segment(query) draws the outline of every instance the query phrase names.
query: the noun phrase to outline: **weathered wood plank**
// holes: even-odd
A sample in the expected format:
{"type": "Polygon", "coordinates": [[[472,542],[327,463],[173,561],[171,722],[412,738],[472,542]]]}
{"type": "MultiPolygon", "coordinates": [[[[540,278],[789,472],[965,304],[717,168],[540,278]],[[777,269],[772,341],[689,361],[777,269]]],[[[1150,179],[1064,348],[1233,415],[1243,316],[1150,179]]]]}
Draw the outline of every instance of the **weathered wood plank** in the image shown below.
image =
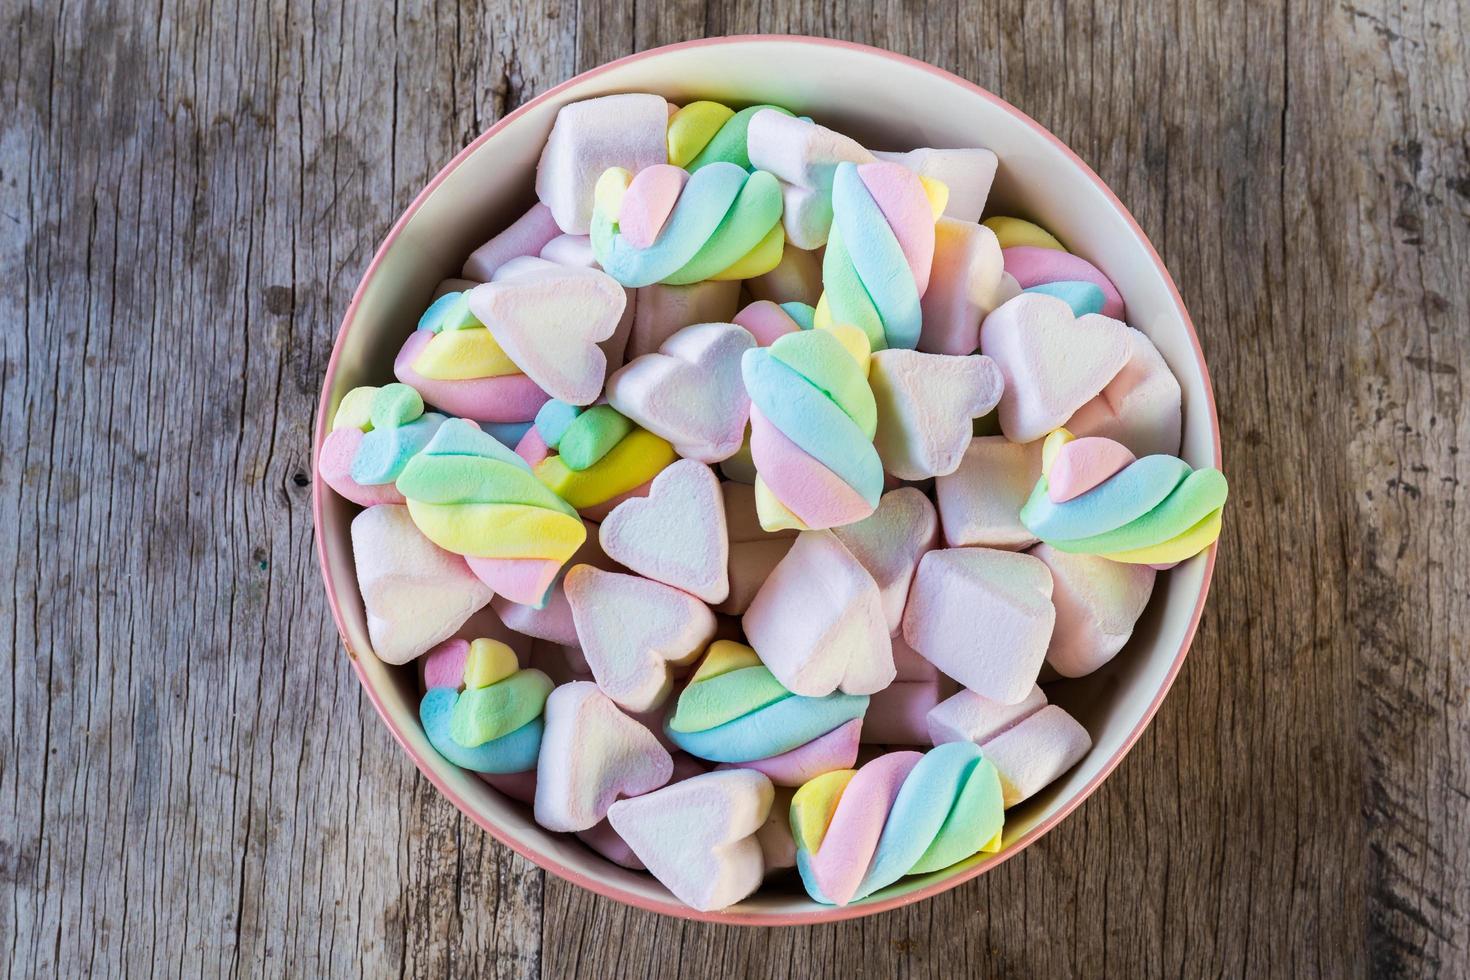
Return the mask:
{"type": "Polygon", "coordinates": [[[0,628],[12,651],[0,711],[10,722],[0,768],[0,955],[7,975],[142,974],[850,975],[1459,974],[1470,972],[1469,568],[1460,448],[1470,443],[1463,350],[1470,328],[1470,79],[1461,52],[1470,17],[1463,5],[1285,3],[957,4],[611,2],[354,5],[274,3],[203,9],[173,0],[157,6],[5,6],[13,55],[0,70],[0,357],[0,628]],[[1149,733],[1099,794],[1041,843],[985,878],[925,904],[842,926],[756,933],[664,920],[605,902],[536,869],[486,838],[420,779],[386,734],[337,651],[311,554],[309,430],[334,327],[374,246],[419,185],[492,120],[578,69],[684,37],[754,31],[818,33],[887,46],[959,72],[1011,99],[1075,147],[1125,199],[1174,272],[1200,330],[1219,396],[1233,497],[1213,598],[1190,661],[1149,733]]]}

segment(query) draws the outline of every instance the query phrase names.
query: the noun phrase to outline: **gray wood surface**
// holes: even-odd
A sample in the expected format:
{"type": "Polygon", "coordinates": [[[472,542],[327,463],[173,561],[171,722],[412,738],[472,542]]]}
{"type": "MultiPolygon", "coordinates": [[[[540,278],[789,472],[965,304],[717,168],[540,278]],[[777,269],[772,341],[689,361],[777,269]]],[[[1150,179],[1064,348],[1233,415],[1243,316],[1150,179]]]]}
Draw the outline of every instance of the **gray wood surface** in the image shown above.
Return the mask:
{"type": "Polygon", "coordinates": [[[10,653],[0,704],[0,971],[13,976],[147,975],[838,976],[1465,975],[1470,972],[1470,510],[1459,459],[1470,438],[1465,382],[1470,334],[1470,11],[1461,0],[1078,2],[800,2],[736,5],[638,0],[496,0],[484,4],[99,2],[0,3],[0,638],[10,653]],[[980,880],[912,908],[839,926],[756,932],[696,925],[629,911],[547,875],[490,841],[427,786],[378,721],[337,647],[311,549],[309,429],[335,326],[376,244],[425,179],[499,115],[575,72],[631,51],[699,35],[757,31],[827,34],[894,48],[957,72],[1007,97],[1073,145],[1127,202],[1170,266],[1198,323],[1220,400],[1232,497],[1212,599],[1188,664],[1146,737],[1096,795],[1044,841],[980,880]]]}

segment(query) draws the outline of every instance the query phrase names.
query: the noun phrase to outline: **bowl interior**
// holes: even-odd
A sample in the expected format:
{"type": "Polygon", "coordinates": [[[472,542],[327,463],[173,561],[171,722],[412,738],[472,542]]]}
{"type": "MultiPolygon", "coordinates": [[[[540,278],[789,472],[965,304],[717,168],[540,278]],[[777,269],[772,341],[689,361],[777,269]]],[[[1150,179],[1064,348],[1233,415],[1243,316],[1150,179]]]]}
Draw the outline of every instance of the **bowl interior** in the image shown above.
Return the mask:
{"type": "MultiPolygon", "coordinates": [[[[741,105],[772,101],[852,135],[873,149],[985,146],[999,154],[1000,164],[987,212],[1017,214],[1037,220],[1110,276],[1126,300],[1130,323],[1150,336],[1180,380],[1184,399],[1183,457],[1195,467],[1218,464],[1218,427],[1199,348],[1171,283],[1141,232],[1096,178],[1057,142],[1003,103],[936,69],[871,49],[808,39],[752,38],[692,43],[645,53],[580,76],[523,107],[460,155],[415,203],[371,265],[337,341],[317,439],[341,396],[353,387],[391,379],[391,360],[441,279],[456,276],[464,257],[533,202],[533,170],[558,108],[568,102],[616,92],[653,91],[679,103],[701,98],[741,105]]],[[[1119,760],[1161,699],[1191,638],[1213,558],[1212,550],[1159,577],[1155,593],[1127,648],[1105,668],[1085,678],[1049,685],[1047,694],[1085,724],[1095,748],[1076,768],[1007,816],[1004,851],[932,874],[903,880],[845,913],[812,903],[799,888],[763,892],[715,917],[728,921],[792,922],[857,913],[972,876],[1032,840],[1078,803],[1119,760]]],[[[318,484],[320,550],[344,637],[367,687],[396,735],[441,790],[504,841],[555,872],[623,900],[675,914],[691,914],[650,877],[618,868],[570,837],[548,833],[533,822],[528,810],[441,759],[430,747],[417,719],[418,684],[414,667],[387,667],[372,655],[352,562],[349,525],[357,509],[318,484]]]]}

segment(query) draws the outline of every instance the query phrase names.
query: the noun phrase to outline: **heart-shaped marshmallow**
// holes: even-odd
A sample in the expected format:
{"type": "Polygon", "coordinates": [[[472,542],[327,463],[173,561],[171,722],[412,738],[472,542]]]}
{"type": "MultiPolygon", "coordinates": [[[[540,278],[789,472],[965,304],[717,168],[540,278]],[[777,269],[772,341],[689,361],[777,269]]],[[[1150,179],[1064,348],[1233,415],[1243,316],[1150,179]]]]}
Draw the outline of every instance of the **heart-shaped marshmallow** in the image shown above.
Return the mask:
{"type": "Polygon", "coordinates": [[[1148,565],[1113,561],[1096,555],[1065,553],[1043,543],[1029,552],[1045,563],[1052,573],[1056,624],[1047,654],[1047,663],[1063,677],[1080,677],[1092,672],[1110,661],[1125,645],[1152,592],[1156,571],[1148,565]]]}
{"type": "Polygon", "coordinates": [[[600,688],[614,701],[633,712],[647,711],[663,703],[671,688],[670,665],[685,665],[695,659],[713,636],[717,624],[706,604],[674,587],[637,576],[604,571],[589,565],[577,565],[566,574],[564,585],[582,652],[600,688]]]}
{"type": "Polygon", "coordinates": [[[569,104],[560,109],[537,166],[536,191],[538,198],[548,207],[562,231],[578,235],[586,235],[591,228],[597,179],[610,167],[623,167],[633,173],[667,162],[667,129],[670,107],[662,96],[638,93],[608,95],[569,104]]]}
{"type": "Polygon", "coordinates": [[[536,772],[534,815],[537,822],[549,830],[569,832],[587,830],[601,821],[619,796],[639,796],[666,784],[674,768],[671,756],[646,727],[626,715],[591,682],[575,681],[554,688],[544,707],[544,728],[536,772]]]}
{"type": "Polygon", "coordinates": [[[879,589],[890,636],[898,632],[914,571],[922,555],[938,545],[938,519],[934,506],[923,492],[913,487],[903,487],[883,495],[874,513],[863,521],[833,529],[833,533],[873,578],[879,589]]]}
{"type": "Polygon", "coordinates": [[[1097,313],[1077,318],[1064,300],[1041,293],[1024,293],[991,312],[982,324],[980,340],[982,353],[994,359],[1004,378],[1004,391],[999,403],[999,420],[1002,431],[1011,442],[1026,443],[1038,439],[1062,424],[1110,383],[1127,362],[1131,348],[1126,325],[1097,313]]]}
{"type": "Polygon", "coordinates": [[[651,873],[681,901],[701,911],[722,909],[753,893],[763,879],[765,864],[761,845],[756,835],[769,817],[775,792],[769,779],[755,770],[743,769],[701,774],[637,798],[621,800],[609,807],[609,822],[651,873]]]}
{"type": "Polygon", "coordinates": [[[990,412],[1002,398],[1003,379],[994,361],[984,355],[946,356],[903,349],[891,349],[872,354],[869,379],[879,411],[875,442],[885,470],[900,479],[915,480],[952,473],[959,465],[972,436],[974,419],[990,412]]]}
{"type": "Polygon", "coordinates": [[[1181,438],[1181,388],[1178,380],[1150,339],[1140,331],[1129,328],[1130,355],[1124,367],[1099,395],[1082,406],[1065,425],[1078,437],[1094,435],[1107,437],[1123,444],[1140,457],[1154,454],[1173,455],[1179,453],[1181,438]]]}
{"type": "Polygon", "coordinates": [[[886,687],[895,676],[890,637],[881,594],[873,577],[830,530],[804,531],[758,591],[741,621],[750,644],[780,683],[795,694],[819,698],[839,689],[848,694],[871,694],[886,687]]]}
{"type": "Polygon", "coordinates": [[[922,558],[915,575],[903,621],[903,636],[909,645],[945,673],[983,696],[1008,704],[1022,700],[1036,683],[1053,630],[1055,613],[1051,600],[1053,583],[1046,564],[1029,555],[983,548],[955,548],[931,551],[922,558]]]}
{"type": "Polygon", "coordinates": [[[610,377],[606,389],[608,401],[628,418],[672,443],[682,457],[713,464],[734,455],[741,446],[750,404],[741,373],[742,354],[756,345],[749,331],[732,323],[699,323],[680,330],[663,343],[659,352],[638,357],[610,377]]]}
{"type": "Polygon", "coordinates": [[[471,572],[464,559],[433,544],[418,530],[405,505],[379,505],[368,508],[352,520],[351,533],[358,582],[364,602],[370,639],[377,657],[387,664],[405,664],[455,633],[470,616],[490,601],[493,591],[471,572]]]}
{"type": "Polygon", "coordinates": [[[577,405],[590,404],[600,396],[608,362],[598,343],[609,339],[618,327],[628,298],[622,286],[601,270],[549,265],[476,287],[468,293],[470,310],[488,329],[503,351],[536,385],[556,399],[577,405]]]}
{"type": "Polygon", "coordinates": [[[640,575],[682,590],[712,604],[724,601],[729,595],[728,571],[729,543],[720,482],[706,465],[686,458],[666,467],[651,483],[648,496],[630,498],[615,507],[601,525],[598,536],[605,554],[640,575]]]}

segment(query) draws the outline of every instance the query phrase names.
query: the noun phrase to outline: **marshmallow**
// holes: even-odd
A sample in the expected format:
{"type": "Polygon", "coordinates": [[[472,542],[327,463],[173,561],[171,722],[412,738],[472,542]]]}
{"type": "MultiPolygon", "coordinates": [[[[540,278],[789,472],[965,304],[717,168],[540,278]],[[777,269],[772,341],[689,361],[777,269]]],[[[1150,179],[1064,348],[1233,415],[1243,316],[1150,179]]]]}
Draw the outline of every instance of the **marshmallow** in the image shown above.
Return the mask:
{"type": "Polygon", "coordinates": [[[1020,293],[1020,286],[1005,271],[1000,247],[991,231],[978,225],[941,217],[935,227],[935,245],[929,285],[921,299],[922,327],[917,349],[926,353],[958,355],[970,354],[979,348],[980,323],[992,311],[1020,293]]]}
{"type": "Polygon", "coordinates": [[[747,305],[735,315],[734,322],[743,327],[753,336],[758,346],[769,347],[780,337],[809,328],[810,324],[804,325],[797,317],[806,315],[808,308],[792,303],[780,305],[770,301],[760,300],[747,305]]]}
{"type": "Polygon", "coordinates": [[[369,635],[375,655],[386,664],[405,664],[450,636],[476,611],[488,603],[493,592],[472,573],[462,558],[434,545],[415,525],[406,506],[380,505],[365,509],[352,520],[351,533],[357,580],[364,603],[369,635]]]}
{"type": "Polygon", "coordinates": [[[981,350],[997,362],[1006,383],[999,405],[999,419],[1002,431],[1013,442],[1030,442],[1047,434],[1105,388],[1126,364],[1130,351],[1127,326],[1100,314],[1075,317],[1065,302],[1043,294],[1026,293],[1002,305],[985,318],[981,331],[981,350]]]}
{"type": "Polygon", "coordinates": [[[793,528],[769,532],[760,526],[753,486],[736,482],[723,482],[721,486],[729,543],[728,575],[729,597],[715,608],[718,612],[735,615],[744,614],[760,587],[794,544],[797,533],[793,528]]]}
{"type": "Polygon", "coordinates": [[[969,224],[979,222],[998,166],[998,158],[991,150],[979,148],[959,149],[920,148],[900,153],[879,151],[875,153],[878,158],[905,166],[920,175],[946,184],[950,192],[943,213],[949,218],[969,224]]]}
{"type": "Polygon", "coordinates": [[[675,333],[693,324],[731,322],[738,307],[740,288],[740,281],[708,280],[686,285],[653,284],[634,290],[637,297],[636,310],[627,347],[627,359],[631,360],[656,351],[675,333]]]}
{"type": "Polygon", "coordinates": [[[832,189],[833,227],[823,259],[823,295],[817,306],[817,325],[842,324],[856,326],[867,336],[872,350],[916,347],[923,323],[920,301],[928,286],[935,247],[935,224],[944,196],[944,185],[927,185],[913,172],[897,164],[877,162],[859,165],[844,163],[837,165],[832,189]]]}
{"type": "Polygon", "coordinates": [[[1019,218],[1002,216],[994,216],[984,220],[983,225],[994,233],[1002,248],[1009,248],[1019,246],[1032,246],[1052,249],[1064,252],[1068,251],[1061,242],[1039,225],[1019,218]]]}
{"type": "Polygon", "coordinates": [[[889,633],[881,595],[874,579],[831,531],[804,532],[759,589],[741,621],[750,643],[783,686],[794,693],[817,698],[839,689],[848,694],[871,694],[887,686],[895,675],[889,633]]]}
{"type": "Polygon", "coordinates": [[[596,344],[609,339],[618,327],[627,301],[626,294],[612,278],[601,271],[552,266],[476,287],[467,294],[470,309],[516,366],[552,397],[575,404],[589,404],[600,395],[607,366],[606,354],[596,344]]]}
{"type": "Polygon", "coordinates": [[[896,745],[930,745],[927,716],[956,685],[941,676],[936,667],[907,645],[900,634],[891,638],[896,672],[895,680],[887,688],[871,696],[869,710],[863,724],[862,741],[869,744],[896,745]]]}
{"type": "MultiPolygon", "coordinates": [[[[646,871],[647,867],[612,826],[610,821],[604,818],[601,822],[584,831],[577,832],[577,838],[601,855],[614,863],[631,870],[646,871]]],[[[666,787],[708,772],[704,766],[685,753],[674,752],[673,757],[673,773],[666,787]]]]}
{"type": "Polygon", "coordinates": [[[712,644],[665,723],[665,731],[674,744],[692,755],[722,764],[758,770],[779,785],[796,786],[821,773],[850,766],[855,762],[863,716],[870,702],[867,696],[833,692],[821,697],[798,696],[783,687],[750,646],[723,640],[712,644]]]}
{"type": "Polygon", "coordinates": [[[760,169],[751,174],[736,164],[721,161],[707,165],[687,177],[671,207],[667,209],[667,184],[659,177],[684,173],[666,164],[634,175],[625,169],[611,168],[599,178],[591,236],[598,263],[621,284],[635,288],[663,282],[680,286],[709,279],[745,279],[770,271],[779,263],[785,240],[781,228],[782,197],[777,179],[760,169]],[[654,241],[642,243],[639,234],[630,240],[620,228],[623,220],[636,214],[638,231],[656,230],[654,241]]]}
{"type": "Polygon", "coordinates": [[[742,443],[751,404],[741,377],[741,357],[756,344],[746,329],[731,323],[702,323],[683,328],[664,342],[658,353],[639,356],[608,379],[606,396],[610,403],[646,429],[668,440],[681,456],[706,463],[715,463],[736,454],[742,443]]]}
{"type": "Polygon", "coordinates": [[[932,708],[925,717],[930,739],[935,745],[959,741],[969,741],[981,746],[1047,705],[1047,698],[1040,687],[1033,685],[1024,698],[1012,705],[987,698],[969,689],[963,689],[932,708]]]}
{"type": "Polygon", "coordinates": [[[936,497],[946,543],[951,547],[976,545],[1004,549],[1024,549],[1038,540],[1021,522],[1020,511],[1041,473],[1041,441],[1023,445],[1010,442],[1001,436],[982,436],[971,440],[958,467],[953,473],[938,477],[935,482],[936,497]]]}
{"type": "Polygon", "coordinates": [[[514,258],[538,255],[553,240],[562,234],[549,208],[538,202],[504,230],[474,251],[465,262],[462,275],[465,279],[478,283],[490,281],[500,267],[514,258]]]}
{"type": "Polygon", "coordinates": [[[613,572],[619,567],[604,552],[600,545],[598,529],[584,522],[586,537],[581,547],[571,556],[553,581],[542,606],[518,603],[502,595],[495,596],[490,604],[506,627],[528,636],[564,646],[576,647],[578,641],[570,606],[565,595],[564,582],[566,571],[577,564],[588,564],[613,572]]]}
{"type": "Polygon", "coordinates": [[[751,399],[751,450],[757,471],[756,496],[763,527],[825,528],[857,521],[871,514],[883,487],[882,465],[872,441],[877,425],[876,405],[866,379],[866,340],[855,328],[843,327],[831,330],[808,330],[779,337],[770,347],[750,350],[743,355],[742,374],[751,399]]]}
{"type": "Polygon", "coordinates": [[[1217,540],[1229,485],[1217,468],[1195,469],[1178,457],[1155,455],[1137,459],[1113,474],[1081,462],[1073,466],[1068,459],[1074,453],[1091,452],[1089,445],[1101,437],[1074,441],[1067,430],[1059,429],[1047,438],[1052,451],[1044,447],[1044,472],[1020,513],[1023,522],[1037,538],[1064,552],[1100,555],[1114,561],[1158,566],[1172,564],[1200,553],[1217,540]],[[1047,472],[1073,469],[1091,478],[1071,480],[1068,499],[1058,501],[1050,495],[1047,472]]]}
{"type": "Polygon", "coordinates": [[[1140,331],[1129,328],[1129,356],[1125,365],[1097,396],[1080,407],[1066,424],[1066,428],[1079,436],[1104,436],[1122,443],[1138,456],[1178,454],[1181,442],[1181,390],[1179,382],[1149,338],[1140,331]]]}
{"type": "Polygon", "coordinates": [[[781,181],[783,197],[783,223],[790,243],[800,249],[815,249],[826,244],[833,220],[831,194],[836,166],[842,162],[865,164],[875,161],[875,156],[849,138],[810,121],[775,112],[758,112],[751,119],[746,133],[752,165],[772,173],[781,181]]]}
{"type": "Polygon", "coordinates": [[[1045,284],[1063,282],[1088,282],[1102,290],[1104,297],[1101,315],[1121,321],[1125,316],[1124,303],[1115,286],[1101,271],[1081,257],[1054,248],[1022,245],[1002,249],[1006,272],[1013,276],[1023,289],[1045,284]]]}
{"type": "MultiPolygon", "coordinates": [[[[420,718],[432,746],[451,763],[477,772],[498,773],[524,772],[535,768],[543,729],[542,710],[553,686],[551,680],[539,670],[521,670],[511,648],[496,640],[481,638],[473,641],[451,640],[429,652],[428,658],[445,657],[463,661],[461,675],[450,684],[429,687],[420,704],[420,718]]],[[[426,666],[426,676],[435,676],[436,668],[426,666]]]]}
{"type": "Polygon", "coordinates": [[[647,711],[663,703],[671,689],[670,665],[690,664],[715,634],[714,616],[703,603],[675,588],[636,576],[604,571],[589,565],[578,565],[567,573],[564,585],[583,654],[601,690],[620,705],[634,711],[647,711]]]}
{"type": "Polygon", "coordinates": [[[632,172],[667,163],[666,131],[670,107],[661,96],[646,94],[617,94],[574,103],[561,107],[537,166],[536,193],[541,202],[548,207],[563,232],[579,235],[589,234],[592,224],[595,188],[599,177],[610,167],[622,167],[632,172]]]}
{"type": "Polygon", "coordinates": [[[983,744],[983,751],[996,767],[1003,791],[1004,806],[1008,809],[1026,800],[1069,770],[1087,754],[1092,744],[1090,736],[1084,727],[1058,706],[1047,705],[983,744]]]}
{"type": "Polygon", "coordinates": [[[1042,543],[1029,553],[1044,562],[1052,574],[1056,622],[1046,661],[1062,677],[1080,677],[1092,672],[1110,661],[1126,643],[1151,594],[1156,574],[1150,566],[1117,562],[1091,555],[1067,554],[1042,543]]]}
{"type": "Polygon", "coordinates": [[[922,492],[906,486],[884,494],[875,512],[863,521],[833,529],[834,535],[872,577],[879,589],[885,618],[890,635],[898,634],[913,575],[920,557],[938,545],[938,522],[934,506],[922,492]]]}
{"type": "Polygon", "coordinates": [[[612,510],[599,528],[601,546],[608,556],[638,574],[686,592],[710,604],[723,602],[729,595],[728,571],[729,547],[724,508],[719,481],[706,465],[688,459],[674,462],[653,480],[647,497],[627,499],[612,510]]]}
{"type": "Polygon", "coordinates": [[[625,714],[593,684],[581,680],[558,686],[547,698],[544,713],[544,730],[537,764],[534,815],[537,822],[551,831],[581,831],[593,827],[605,817],[610,806],[621,796],[640,796],[668,783],[673,771],[672,758],[649,730],[625,714]]]}
{"type": "Polygon", "coordinates": [[[951,743],[922,753],[903,751],[880,756],[857,770],[836,770],[806,784],[794,794],[791,811],[798,866],[807,893],[819,903],[843,905],[870,895],[907,875],[937,871],[980,852],[999,851],[1004,818],[1001,783],[994,765],[970,743],[951,743]]]}
{"type": "Polygon", "coordinates": [[[587,519],[600,520],[624,499],[646,493],[648,485],[654,477],[678,457],[668,442],[643,429],[635,427],[592,465],[580,470],[574,469],[558,455],[549,456],[534,466],[535,476],[587,519]]]}
{"type": "Polygon", "coordinates": [[[1003,379],[994,361],[983,355],[953,357],[896,349],[877,352],[872,356],[869,379],[877,407],[878,421],[874,442],[886,472],[906,481],[950,474],[958,467],[971,441],[972,421],[992,411],[1002,398],[1003,379]]]}
{"type": "Polygon", "coordinates": [[[752,168],[747,145],[750,120],[756,113],[766,110],[781,114],[791,115],[782,107],[761,104],[748,107],[737,112],[719,103],[698,100],[685,106],[670,116],[667,134],[669,164],[693,172],[714,162],[728,162],[747,170],[752,168]]]}
{"type": "Polygon", "coordinates": [[[796,866],[796,849],[790,822],[790,805],[794,792],[793,788],[775,787],[771,811],[766,821],[756,833],[756,837],[761,847],[764,867],[767,875],[796,866]]]}
{"type": "Polygon", "coordinates": [[[1035,684],[1053,632],[1055,611],[1051,601],[1052,579],[1045,563],[1029,555],[981,548],[956,548],[930,551],[920,561],[903,619],[903,635],[908,644],[942,671],[978,693],[1007,704],[1022,700],[1035,684]]]}
{"type": "Polygon", "coordinates": [[[769,779],[751,769],[702,774],[643,796],[614,803],[607,812],[610,822],[652,874],[680,900],[694,908],[705,911],[726,908],[755,891],[764,876],[763,851],[755,835],[769,816],[774,793],[769,779]]]}
{"type": "Polygon", "coordinates": [[[567,503],[536,480],[528,464],[469,421],[456,419],[445,422],[425,449],[408,461],[396,485],[408,500],[408,511],[423,535],[440,547],[466,557],[472,571],[495,590],[514,601],[540,605],[562,565],[583,543],[586,527],[567,503]]]}

